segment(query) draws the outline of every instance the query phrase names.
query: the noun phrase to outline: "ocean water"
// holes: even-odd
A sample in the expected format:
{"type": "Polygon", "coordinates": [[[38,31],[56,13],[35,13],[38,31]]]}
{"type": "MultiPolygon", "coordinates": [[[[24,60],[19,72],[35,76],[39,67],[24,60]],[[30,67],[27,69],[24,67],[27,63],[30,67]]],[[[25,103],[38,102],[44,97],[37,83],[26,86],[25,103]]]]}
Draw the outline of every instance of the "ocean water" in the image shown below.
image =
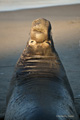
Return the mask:
{"type": "Polygon", "coordinates": [[[13,11],[14,10],[25,9],[38,8],[50,6],[58,6],[63,5],[76,4],[80,4],[80,0],[0,0],[0,11],[13,11]]]}

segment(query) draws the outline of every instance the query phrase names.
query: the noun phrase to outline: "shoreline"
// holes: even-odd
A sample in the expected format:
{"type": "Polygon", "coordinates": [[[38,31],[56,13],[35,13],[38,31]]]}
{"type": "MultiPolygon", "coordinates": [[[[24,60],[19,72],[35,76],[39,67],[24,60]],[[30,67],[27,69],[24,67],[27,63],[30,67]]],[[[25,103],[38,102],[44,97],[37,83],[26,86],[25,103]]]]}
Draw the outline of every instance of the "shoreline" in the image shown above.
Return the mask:
{"type": "Polygon", "coordinates": [[[15,7],[12,9],[0,10],[0,12],[11,12],[23,10],[27,10],[38,9],[44,8],[57,7],[69,6],[76,5],[80,5],[80,3],[77,3],[65,4],[66,3],[59,5],[55,4],[57,5],[51,5],[53,4],[49,5],[44,5],[38,6],[32,7],[34,6],[30,7],[26,6],[28,7],[20,7],[18,5],[16,9],[15,7]]]}
{"type": "Polygon", "coordinates": [[[48,8],[59,7],[66,7],[71,6],[80,5],[80,3],[75,3],[77,4],[74,3],[72,4],[68,4],[56,5],[44,5],[39,7],[35,7],[25,8],[18,8],[11,10],[0,10],[0,13],[7,12],[14,12],[18,11],[29,10],[42,9],[48,8]]]}

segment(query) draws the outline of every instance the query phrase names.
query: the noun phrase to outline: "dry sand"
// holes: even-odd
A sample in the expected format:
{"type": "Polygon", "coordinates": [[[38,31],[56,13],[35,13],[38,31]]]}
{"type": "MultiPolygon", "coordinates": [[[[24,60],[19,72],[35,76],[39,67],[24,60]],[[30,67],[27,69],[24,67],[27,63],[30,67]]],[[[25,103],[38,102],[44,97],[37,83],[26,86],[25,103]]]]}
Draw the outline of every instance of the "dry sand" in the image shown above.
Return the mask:
{"type": "Polygon", "coordinates": [[[44,18],[49,19],[52,25],[52,33],[55,46],[56,49],[58,53],[66,71],[70,83],[75,97],[79,98],[80,101],[80,4],[78,5],[72,5],[56,7],[41,8],[37,9],[26,10],[22,10],[10,12],[0,12],[0,115],[4,114],[5,110],[6,98],[7,91],[9,86],[9,82],[11,78],[13,73],[14,67],[17,61],[25,46],[28,39],[29,39],[29,35],[31,24],[34,19],[40,18],[44,18]]]}

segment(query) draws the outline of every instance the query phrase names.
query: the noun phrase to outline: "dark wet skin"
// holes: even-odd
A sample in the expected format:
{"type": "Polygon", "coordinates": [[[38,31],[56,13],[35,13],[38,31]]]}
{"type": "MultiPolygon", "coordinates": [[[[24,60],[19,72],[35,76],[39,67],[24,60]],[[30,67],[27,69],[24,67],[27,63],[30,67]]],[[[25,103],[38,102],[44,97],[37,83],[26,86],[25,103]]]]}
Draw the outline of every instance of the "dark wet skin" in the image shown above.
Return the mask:
{"type": "Polygon", "coordinates": [[[26,47],[23,52],[16,65],[13,77],[10,84],[10,87],[7,99],[7,108],[5,116],[5,120],[78,120],[78,117],[75,109],[73,95],[71,88],[67,79],[65,71],[61,62],[55,50],[54,45],[51,34],[51,26],[50,22],[44,19],[36,19],[32,24],[31,30],[30,39],[27,43],[26,47]]]}

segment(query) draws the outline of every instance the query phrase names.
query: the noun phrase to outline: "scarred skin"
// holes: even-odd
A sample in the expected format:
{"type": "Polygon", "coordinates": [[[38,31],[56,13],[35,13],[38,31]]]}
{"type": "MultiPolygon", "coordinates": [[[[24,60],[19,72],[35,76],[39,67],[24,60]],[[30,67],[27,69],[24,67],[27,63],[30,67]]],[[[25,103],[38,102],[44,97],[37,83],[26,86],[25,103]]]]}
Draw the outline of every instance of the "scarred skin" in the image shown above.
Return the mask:
{"type": "Polygon", "coordinates": [[[14,74],[11,81],[9,91],[7,98],[7,107],[5,116],[5,120],[78,120],[78,116],[75,109],[74,102],[73,94],[69,83],[64,69],[62,64],[56,51],[55,50],[54,45],[51,34],[51,25],[49,21],[45,19],[38,19],[34,21],[33,21],[30,34],[30,40],[28,41],[26,46],[16,65],[15,69],[14,74]]]}

